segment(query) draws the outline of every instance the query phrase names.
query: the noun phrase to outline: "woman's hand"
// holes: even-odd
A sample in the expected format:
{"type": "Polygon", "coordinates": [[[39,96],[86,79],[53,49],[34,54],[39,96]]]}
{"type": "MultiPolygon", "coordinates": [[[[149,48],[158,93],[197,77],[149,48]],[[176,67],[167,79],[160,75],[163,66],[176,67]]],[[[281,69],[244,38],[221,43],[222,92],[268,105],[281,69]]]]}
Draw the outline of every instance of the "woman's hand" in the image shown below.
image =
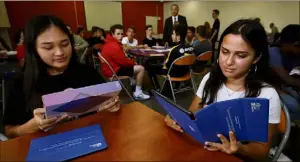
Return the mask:
{"type": "Polygon", "coordinates": [[[228,154],[232,154],[237,153],[241,145],[241,143],[237,141],[235,136],[234,132],[230,131],[229,133],[229,137],[230,141],[227,140],[223,135],[219,134],[217,135],[219,139],[220,139],[222,143],[206,142],[204,148],[210,151],[221,151],[228,154]]]}
{"type": "Polygon", "coordinates": [[[106,105],[100,107],[99,110],[99,111],[106,110],[110,112],[115,112],[119,110],[120,108],[120,101],[119,96],[117,96],[112,98],[111,98],[106,105]]]}
{"type": "Polygon", "coordinates": [[[65,114],[65,115],[59,117],[55,117],[47,119],[44,118],[45,114],[45,108],[38,108],[33,111],[34,117],[35,122],[37,126],[40,130],[48,130],[56,124],[66,120],[70,118],[69,116],[65,114]]]}
{"type": "Polygon", "coordinates": [[[182,132],[183,132],[183,131],[179,125],[173,120],[169,117],[169,116],[168,114],[165,118],[165,121],[167,125],[175,130],[182,132]]]}

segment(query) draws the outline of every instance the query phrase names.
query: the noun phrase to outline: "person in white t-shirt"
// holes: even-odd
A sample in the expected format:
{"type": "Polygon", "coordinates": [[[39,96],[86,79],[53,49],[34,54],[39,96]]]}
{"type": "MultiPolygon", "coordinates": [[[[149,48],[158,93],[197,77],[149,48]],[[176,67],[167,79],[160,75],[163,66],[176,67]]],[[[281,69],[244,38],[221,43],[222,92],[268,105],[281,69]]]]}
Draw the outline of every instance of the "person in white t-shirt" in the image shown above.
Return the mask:
{"type": "MultiPolygon", "coordinates": [[[[243,19],[235,22],[228,27],[221,36],[219,50],[218,59],[213,65],[211,72],[206,75],[201,82],[195,98],[194,99],[189,109],[190,111],[194,112],[212,103],[221,101],[247,97],[265,98],[269,99],[269,115],[268,142],[264,143],[260,142],[248,141],[248,143],[244,143],[237,141],[234,133],[230,131],[229,134],[230,138],[228,139],[224,136],[220,134],[215,134],[220,138],[221,143],[206,142],[204,148],[210,151],[221,151],[228,154],[233,154],[254,160],[264,160],[268,158],[268,153],[271,147],[272,137],[275,133],[277,124],[280,122],[281,108],[281,103],[277,92],[271,85],[268,75],[268,45],[266,33],[262,25],[253,20],[247,19],[243,19]]],[[[183,132],[183,130],[168,116],[165,117],[166,124],[176,130],[183,132]]]]}
{"type": "Polygon", "coordinates": [[[125,51],[127,51],[129,49],[133,48],[138,47],[138,41],[139,40],[135,39],[135,27],[131,26],[127,29],[126,36],[128,37],[123,37],[122,39],[122,43],[124,46],[125,47],[125,51]]]}

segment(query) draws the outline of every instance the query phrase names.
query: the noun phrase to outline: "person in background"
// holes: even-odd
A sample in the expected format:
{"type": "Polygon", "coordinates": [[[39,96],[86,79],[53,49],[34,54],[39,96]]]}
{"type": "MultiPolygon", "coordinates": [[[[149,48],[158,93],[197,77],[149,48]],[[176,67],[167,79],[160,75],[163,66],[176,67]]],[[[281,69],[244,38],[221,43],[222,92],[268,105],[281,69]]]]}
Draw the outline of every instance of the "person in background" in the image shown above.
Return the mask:
{"type": "Polygon", "coordinates": [[[101,36],[100,36],[102,40],[105,40],[106,36],[106,33],[104,29],[102,28],[100,28],[101,32],[101,36]]]}
{"type": "Polygon", "coordinates": [[[271,42],[273,42],[277,40],[279,38],[277,38],[279,34],[278,28],[273,24],[275,23],[270,23],[270,26],[269,24],[271,31],[271,33],[269,33],[270,41],[271,42]]]}
{"type": "Polygon", "coordinates": [[[212,30],[209,22],[205,22],[204,25],[206,29],[206,37],[209,38],[210,38],[211,34],[211,30],[212,30]]]}
{"type": "Polygon", "coordinates": [[[6,42],[5,41],[1,36],[0,38],[0,51],[6,52],[10,51],[10,49],[6,42]]]}
{"type": "Polygon", "coordinates": [[[23,44],[24,42],[24,31],[23,29],[19,29],[15,34],[15,41],[16,45],[17,57],[19,66],[22,68],[24,67],[25,59],[25,49],[23,44]]]}
{"type": "MultiPolygon", "coordinates": [[[[214,143],[209,141],[205,142],[204,150],[213,151],[220,151],[229,154],[236,155],[246,160],[256,161],[260,160],[264,161],[268,160],[268,155],[270,148],[272,145],[272,138],[277,129],[277,125],[280,121],[281,109],[280,99],[274,87],[270,86],[272,81],[268,75],[268,61],[269,57],[267,37],[266,33],[262,25],[253,20],[246,19],[242,20],[238,20],[225,29],[220,39],[220,44],[218,50],[218,58],[216,62],[213,66],[211,72],[204,76],[201,82],[195,98],[190,106],[189,110],[193,112],[203,108],[207,105],[217,102],[234,99],[248,97],[265,98],[269,99],[269,111],[268,140],[267,142],[243,141],[238,141],[233,131],[229,131],[229,139],[220,134],[214,135],[219,138],[221,142],[219,143],[214,143]]],[[[167,125],[176,130],[183,132],[179,125],[167,115],[165,119],[167,125]]]]}
{"type": "Polygon", "coordinates": [[[92,28],[92,33],[93,33],[92,37],[89,38],[88,42],[90,46],[91,47],[92,47],[97,44],[104,44],[104,39],[103,34],[104,34],[100,27],[94,26],[92,28]]]}
{"type": "MultiPolygon", "coordinates": [[[[217,41],[218,36],[220,28],[220,21],[218,17],[220,13],[219,10],[215,9],[214,9],[212,13],[212,16],[214,20],[213,27],[211,33],[212,31],[211,35],[212,34],[210,38],[210,40],[212,43],[212,49],[214,53],[215,51],[215,44],[217,41]]],[[[214,62],[214,58],[215,56],[212,57],[212,62],[214,62]]]]}
{"type": "MultiPolygon", "coordinates": [[[[283,92],[280,92],[280,94],[282,101],[286,106],[289,111],[292,120],[300,120],[300,83],[299,74],[297,78],[290,75],[290,74],[294,68],[300,67],[300,25],[292,24],[294,25],[288,25],[282,30],[280,40],[280,47],[272,47],[269,49],[270,53],[270,61],[269,63],[273,70],[274,70],[278,77],[273,79],[281,81],[282,87],[283,92]]],[[[300,70],[298,68],[298,75],[300,70]]]]}
{"type": "MultiPolygon", "coordinates": [[[[177,24],[174,28],[172,36],[172,40],[176,43],[176,47],[175,45],[168,54],[168,55],[163,65],[155,66],[151,66],[147,67],[148,74],[153,85],[156,89],[160,89],[160,88],[156,75],[166,75],[171,65],[176,59],[181,57],[187,55],[193,54],[194,50],[193,47],[186,43],[185,40],[187,34],[187,30],[186,26],[182,24],[177,24]]],[[[189,67],[187,66],[182,66],[174,65],[170,72],[170,76],[173,77],[181,77],[185,75],[189,72],[189,67]]],[[[169,94],[170,85],[166,82],[167,91],[166,89],[165,93],[169,94]]]]}
{"type": "MultiPolygon", "coordinates": [[[[108,34],[106,37],[104,46],[101,53],[104,58],[105,58],[116,73],[119,76],[128,76],[132,78],[136,75],[136,86],[135,91],[133,95],[136,100],[146,100],[150,98],[150,96],[146,94],[143,93],[142,88],[142,84],[143,82],[145,69],[142,65],[138,65],[133,61],[127,57],[126,56],[123,49],[123,45],[121,43],[123,35],[123,26],[119,24],[117,24],[112,26],[111,25],[110,32],[112,34],[108,34]]],[[[104,75],[108,78],[110,78],[114,75],[110,69],[107,65],[108,64],[103,63],[102,66],[102,71],[104,75]]]]}
{"type": "Polygon", "coordinates": [[[253,20],[261,24],[261,19],[258,17],[253,20]]]}
{"type": "Polygon", "coordinates": [[[135,39],[136,30],[134,26],[130,26],[130,28],[129,26],[126,33],[126,37],[123,37],[122,39],[122,43],[124,47],[125,51],[127,51],[133,48],[142,47],[144,46],[138,46],[138,41],[139,40],[135,39]]]}
{"type": "Polygon", "coordinates": [[[87,48],[89,46],[88,42],[84,40],[81,36],[74,34],[73,33],[72,29],[68,24],[67,27],[71,35],[73,35],[74,43],[76,44],[74,44],[75,46],[74,47],[79,57],[80,57],[83,52],[84,52],[85,48],[87,48]]]}
{"type": "Polygon", "coordinates": [[[207,34],[206,27],[202,25],[201,25],[196,28],[196,39],[193,43],[192,46],[193,44],[194,51],[196,56],[197,56],[203,53],[208,51],[212,51],[212,44],[208,39],[207,34]]]}
{"type": "MultiPolygon", "coordinates": [[[[11,138],[43,130],[47,130],[57,124],[70,118],[67,114],[60,117],[48,118],[44,118],[45,114],[45,108],[43,108],[42,95],[63,91],[70,88],[78,88],[103,83],[106,81],[92,68],[78,63],[75,52],[73,38],[63,21],[53,16],[36,16],[25,26],[25,35],[24,44],[26,51],[26,63],[24,67],[24,73],[20,78],[16,80],[12,91],[8,99],[6,111],[3,118],[3,123],[5,127],[6,135],[11,138]]],[[[110,102],[100,109],[106,109],[109,111],[116,111],[120,108],[118,96],[110,102]]]]}
{"type": "MultiPolygon", "coordinates": [[[[196,28],[196,39],[193,44],[194,52],[195,55],[198,56],[206,52],[211,51],[212,51],[212,45],[210,41],[208,39],[207,34],[206,27],[202,25],[201,25],[196,28]]],[[[207,66],[208,61],[202,61],[196,60],[195,64],[192,67],[193,71],[196,72],[200,72],[204,70],[205,66],[206,64],[207,66]]]]}
{"type": "Polygon", "coordinates": [[[186,17],[178,14],[179,12],[179,6],[177,4],[173,4],[171,7],[171,16],[166,19],[164,24],[164,28],[163,39],[169,46],[172,46],[173,41],[172,40],[173,28],[174,30],[175,25],[179,24],[183,24],[187,29],[188,25],[187,22],[186,17]]]}
{"type": "Polygon", "coordinates": [[[78,25],[76,34],[80,36],[80,37],[84,39],[84,32],[85,32],[83,27],[79,26],[78,25]]]}
{"type": "Polygon", "coordinates": [[[187,33],[186,38],[185,40],[187,44],[192,45],[193,45],[193,44],[195,40],[195,27],[191,26],[190,25],[187,29],[187,33]]]}
{"type": "Polygon", "coordinates": [[[146,25],[145,29],[146,33],[146,37],[142,42],[145,47],[159,46],[158,45],[158,43],[156,39],[152,37],[153,32],[153,28],[152,25],[146,25]]]}

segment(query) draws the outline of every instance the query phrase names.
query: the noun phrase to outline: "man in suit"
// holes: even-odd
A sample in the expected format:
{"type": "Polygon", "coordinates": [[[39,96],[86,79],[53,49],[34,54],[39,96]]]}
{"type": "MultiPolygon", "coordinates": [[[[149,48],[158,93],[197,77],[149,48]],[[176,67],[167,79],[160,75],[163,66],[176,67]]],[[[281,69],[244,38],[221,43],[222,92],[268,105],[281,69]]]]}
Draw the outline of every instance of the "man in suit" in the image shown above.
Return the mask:
{"type": "Polygon", "coordinates": [[[175,25],[180,24],[182,24],[186,26],[186,28],[188,27],[186,17],[179,15],[178,16],[179,8],[177,4],[173,4],[171,7],[171,12],[172,16],[171,16],[165,20],[164,29],[164,33],[163,38],[166,43],[167,41],[170,46],[172,43],[172,38],[171,38],[173,30],[175,25]]]}

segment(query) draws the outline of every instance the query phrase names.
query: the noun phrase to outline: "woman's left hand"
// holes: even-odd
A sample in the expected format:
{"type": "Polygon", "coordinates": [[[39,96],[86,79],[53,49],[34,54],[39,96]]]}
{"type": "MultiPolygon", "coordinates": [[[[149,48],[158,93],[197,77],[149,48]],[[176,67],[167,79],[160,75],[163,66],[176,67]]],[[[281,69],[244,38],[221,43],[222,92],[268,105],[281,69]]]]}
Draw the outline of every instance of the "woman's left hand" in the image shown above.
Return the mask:
{"type": "Polygon", "coordinates": [[[99,111],[106,110],[110,112],[115,112],[119,110],[120,108],[120,101],[119,96],[115,96],[117,97],[114,97],[111,99],[110,100],[106,105],[100,107],[99,110],[99,111]]]}
{"type": "Polygon", "coordinates": [[[221,141],[221,143],[207,142],[205,142],[205,144],[204,148],[210,151],[221,151],[228,154],[232,154],[237,153],[240,147],[241,143],[236,140],[236,136],[235,136],[234,132],[230,131],[229,134],[229,142],[226,138],[226,137],[220,134],[217,135],[218,137],[221,141]]]}

